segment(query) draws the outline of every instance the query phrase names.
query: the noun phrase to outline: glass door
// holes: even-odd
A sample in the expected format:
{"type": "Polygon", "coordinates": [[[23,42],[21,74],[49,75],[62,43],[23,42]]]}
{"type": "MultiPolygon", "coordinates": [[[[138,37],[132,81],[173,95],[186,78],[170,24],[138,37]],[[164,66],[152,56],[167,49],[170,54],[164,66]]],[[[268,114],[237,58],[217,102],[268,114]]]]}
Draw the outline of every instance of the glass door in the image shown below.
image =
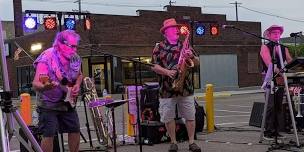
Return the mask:
{"type": "Polygon", "coordinates": [[[101,96],[102,94],[103,89],[105,89],[106,88],[105,83],[105,73],[104,64],[92,64],[91,69],[92,67],[92,78],[94,79],[96,90],[98,95],[101,96]]]}

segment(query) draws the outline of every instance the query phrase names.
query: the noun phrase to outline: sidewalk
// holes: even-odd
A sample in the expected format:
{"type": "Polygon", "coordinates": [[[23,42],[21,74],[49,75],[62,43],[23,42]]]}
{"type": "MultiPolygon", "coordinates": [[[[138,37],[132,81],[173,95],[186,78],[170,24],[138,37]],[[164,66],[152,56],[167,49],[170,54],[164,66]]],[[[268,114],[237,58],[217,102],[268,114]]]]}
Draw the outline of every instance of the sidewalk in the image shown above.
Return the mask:
{"type": "MultiPolygon", "coordinates": [[[[258,86],[254,86],[256,87],[252,87],[240,88],[235,90],[225,91],[215,91],[213,94],[214,98],[227,97],[234,95],[250,94],[257,93],[262,93],[265,91],[258,86]]],[[[205,93],[195,93],[194,95],[197,100],[200,101],[205,99],[205,93]]]]}

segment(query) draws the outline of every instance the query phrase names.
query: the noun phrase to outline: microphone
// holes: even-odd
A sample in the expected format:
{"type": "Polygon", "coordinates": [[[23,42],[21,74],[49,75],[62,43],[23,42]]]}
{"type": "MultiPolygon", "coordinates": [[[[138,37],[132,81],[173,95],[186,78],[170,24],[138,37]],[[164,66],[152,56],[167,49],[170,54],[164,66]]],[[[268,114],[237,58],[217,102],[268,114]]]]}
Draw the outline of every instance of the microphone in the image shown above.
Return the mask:
{"type": "Polygon", "coordinates": [[[223,30],[224,29],[229,28],[234,28],[236,26],[232,25],[222,25],[223,30]]]}
{"type": "Polygon", "coordinates": [[[290,37],[295,37],[301,35],[302,35],[302,31],[294,33],[292,33],[290,35],[290,37]]]}

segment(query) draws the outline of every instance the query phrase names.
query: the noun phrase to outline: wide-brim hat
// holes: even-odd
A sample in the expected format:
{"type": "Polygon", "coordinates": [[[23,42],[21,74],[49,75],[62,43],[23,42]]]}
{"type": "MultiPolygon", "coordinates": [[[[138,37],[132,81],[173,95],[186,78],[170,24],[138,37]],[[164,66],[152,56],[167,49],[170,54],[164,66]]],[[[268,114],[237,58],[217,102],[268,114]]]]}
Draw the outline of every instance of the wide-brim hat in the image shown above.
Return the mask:
{"type": "Polygon", "coordinates": [[[173,18],[168,19],[164,20],[163,25],[163,27],[161,27],[160,32],[163,33],[164,33],[165,29],[170,28],[168,27],[180,26],[180,24],[177,24],[176,20],[173,18]]]}
{"type": "Polygon", "coordinates": [[[282,35],[282,34],[284,31],[284,30],[283,26],[275,25],[273,25],[271,26],[264,31],[263,36],[268,39],[269,39],[270,33],[271,31],[276,30],[280,30],[281,33],[279,34],[282,35]]]}

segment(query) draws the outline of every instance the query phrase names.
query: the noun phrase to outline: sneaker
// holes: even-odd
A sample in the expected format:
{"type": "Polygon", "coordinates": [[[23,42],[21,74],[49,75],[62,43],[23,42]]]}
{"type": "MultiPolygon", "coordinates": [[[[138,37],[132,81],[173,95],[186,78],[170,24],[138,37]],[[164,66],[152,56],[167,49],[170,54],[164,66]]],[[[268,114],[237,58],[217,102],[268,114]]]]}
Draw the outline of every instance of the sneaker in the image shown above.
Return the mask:
{"type": "Polygon", "coordinates": [[[171,144],[169,148],[168,152],[177,152],[178,151],[178,147],[177,144],[171,144]]]}
{"type": "Polygon", "coordinates": [[[264,136],[262,137],[266,140],[273,140],[274,139],[273,132],[269,131],[264,131],[264,136]]]}
{"type": "Polygon", "coordinates": [[[274,136],[273,136],[270,134],[264,134],[264,137],[262,137],[266,140],[274,140],[274,136]]]}
{"type": "Polygon", "coordinates": [[[201,152],[201,149],[197,144],[193,143],[189,145],[189,150],[192,152],[201,152]]]}
{"type": "Polygon", "coordinates": [[[276,134],[277,138],[284,138],[286,137],[278,133],[273,133],[272,135],[274,138],[276,134]]]}

